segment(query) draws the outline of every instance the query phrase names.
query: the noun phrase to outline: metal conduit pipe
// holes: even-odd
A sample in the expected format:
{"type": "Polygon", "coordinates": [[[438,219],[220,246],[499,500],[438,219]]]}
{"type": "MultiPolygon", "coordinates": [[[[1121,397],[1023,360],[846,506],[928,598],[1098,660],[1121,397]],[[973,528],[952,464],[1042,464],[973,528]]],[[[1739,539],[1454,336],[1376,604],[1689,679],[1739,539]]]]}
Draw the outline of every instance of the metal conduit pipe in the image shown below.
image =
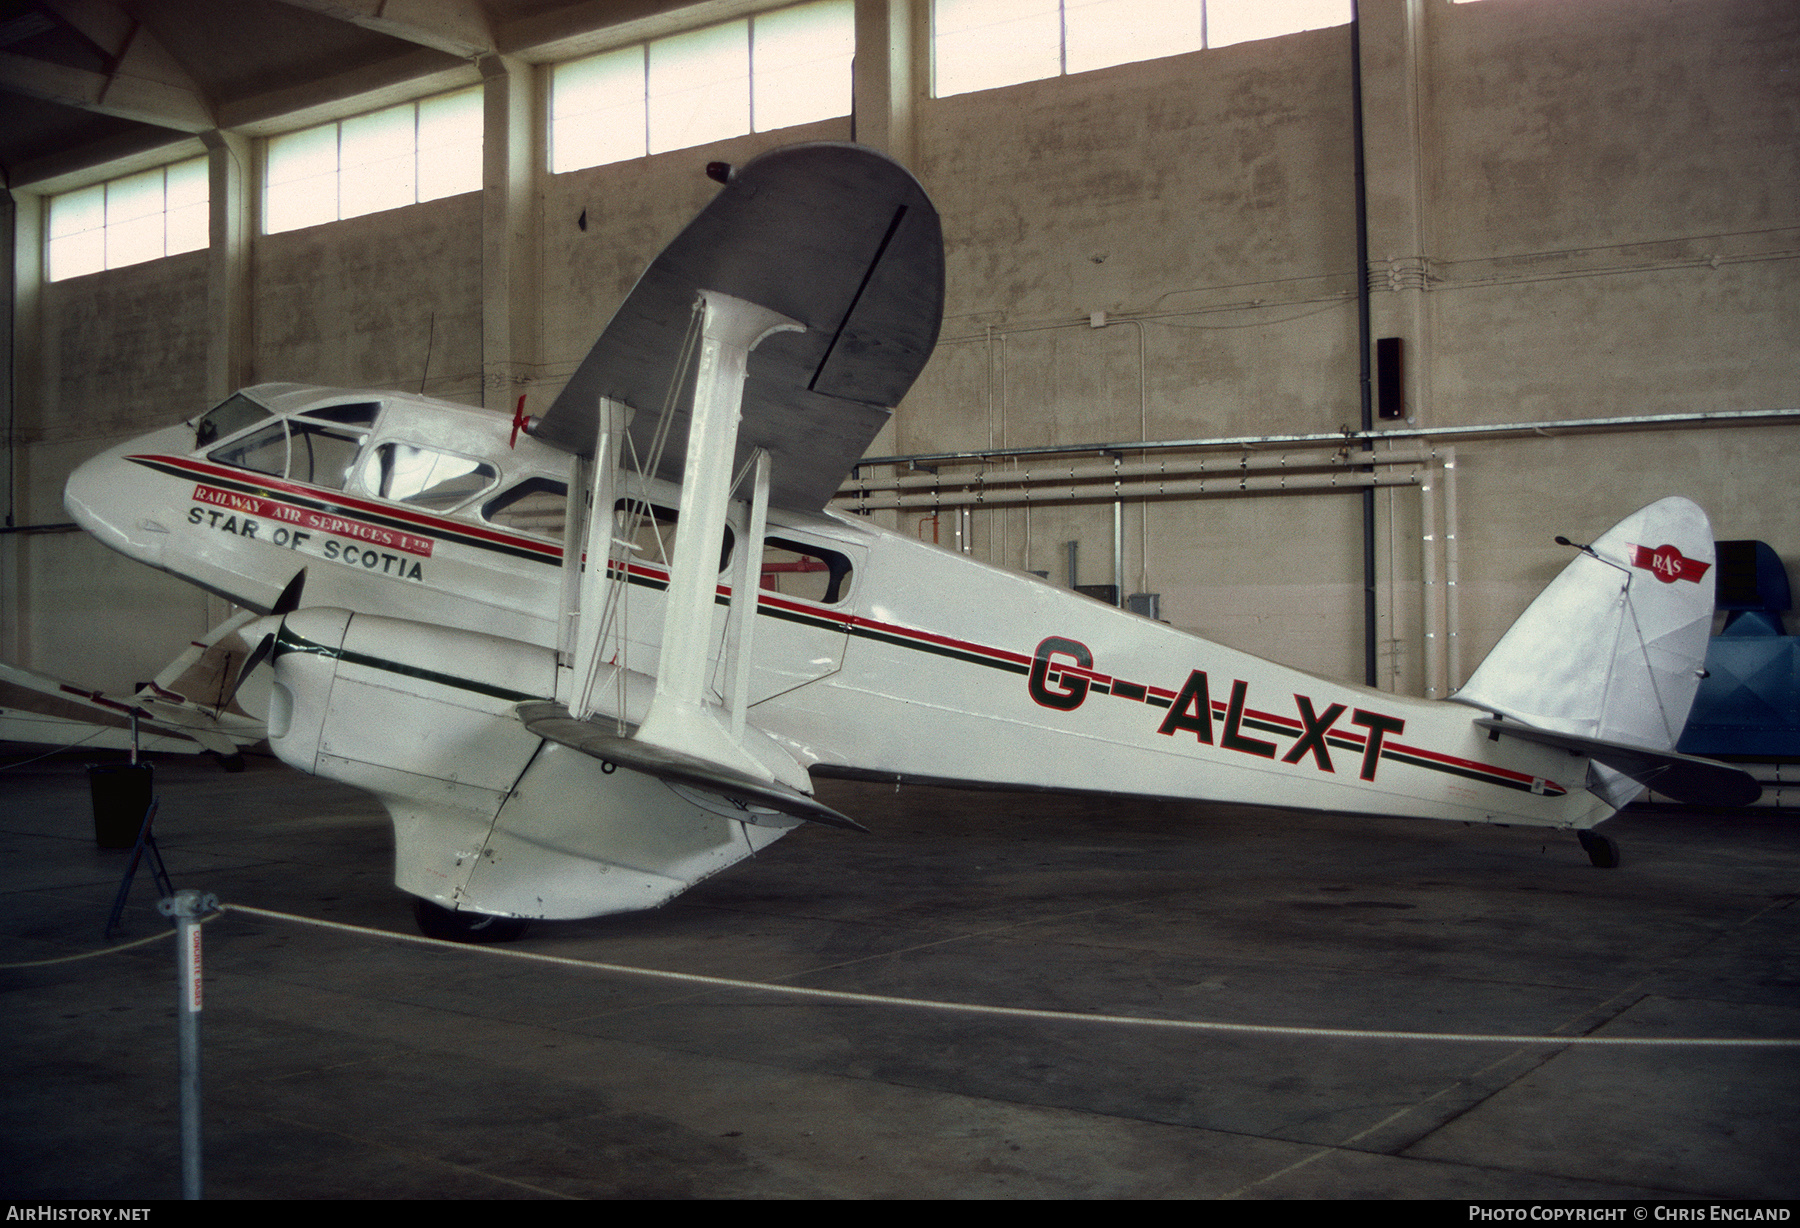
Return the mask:
{"type": "Polygon", "coordinates": [[[1459,689],[1463,680],[1459,631],[1460,611],[1458,589],[1459,570],[1457,472],[1455,448],[1446,448],[1444,452],[1442,481],[1445,510],[1445,589],[1446,647],[1449,692],[1459,689]]]}
{"type": "Polygon", "coordinates": [[[8,525],[0,528],[0,534],[41,533],[71,533],[79,531],[81,526],[73,521],[20,525],[8,525]]]}
{"type": "MultiPolygon", "coordinates": [[[[1458,516],[1455,448],[1427,449],[1404,457],[1382,453],[1382,464],[1412,463],[1427,467],[1405,475],[1352,473],[1326,479],[1315,476],[1304,482],[1263,475],[1208,488],[1204,481],[1123,483],[1116,489],[1100,488],[1084,494],[1077,491],[1034,495],[1029,489],[1005,491],[974,487],[966,480],[948,494],[896,494],[873,500],[852,495],[839,497],[832,506],[845,511],[957,509],[957,538],[954,548],[963,553],[972,552],[972,510],[977,507],[1022,507],[1028,520],[1032,503],[1100,502],[1114,495],[1114,576],[1122,597],[1122,508],[1127,499],[1149,500],[1162,495],[1211,498],[1264,493],[1327,493],[1381,486],[1417,486],[1421,497],[1422,606],[1425,668],[1424,693],[1433,698],[1455,693],[1463,680],[1460,647],[1458,516]],[[1444,503],[1440,523],[1437,499],[1444,503]],[[1437,584],[1441,565],[1443,584],[1437,584]]],[[[1075,584],[1078,541],[1064,544],[1070,586],[1075,584]]],[[[1039,474],[1032,483],[1052,481],[1047,475],[1039,474]]]]}
{"type": "MultiPolygon", "coordinates": [[[[1145,329],[1143,320],[1131,321],[1136,329],[1139,371],[1140,438],[1148,438],[1148,374],[1145,329]]],[[[1149,501],[1139,503],[1140,519],[1140,547],[1139,590],[1148,590],[1150,570],[1150,520],[1149,501]]],[[[1120,601],[1122,607],[1125,601],[1125,589],[1121,580],[1120,601]]]]}
{"type": "Polygon", "coordinates": [[[1383,441],[1455,438],[1502,438],[1550,435],[1555,432],[1604,433],[1707,427],[1768,425],[1800,419],[1800,407],[1755,410],[1717,411],[1433,427],[1396,427],[1388,430],[1199,438],[1172,440],[1138,440],[1002,448],[986,450],[904,454],[862,458],[855,467],[975,462],[1026,456],[1176,450],[1237,450],[1287,446],[1355,446],[1383,441]]]}
{"type": "Polygon", "coordinates": [[[1112,505],[1113,533],[1113,579],[1115,595],[1115,604],[1120,608],[1124,608],[1126,591],[1124,576],[1124,553],[1123,500],[1115,496],[1112,505]]]}
{"type": "Polygon", "coordinates": [[[1427,476],[1421,487],[1421,567],[1424,671],[1425,675],[1425,697],[1431,699],[1441,698],[1442,675],[1439,658],[1439,627],[1442,615],[1437,584],[1438,556],[1437,521],[1434,483],[1427,469],[1427,476]]]}
{"type": "MultiPolygon", "coordinates": [[[[1372,382],[1372,338],[1368,238],[1368,197],[1366,177],[1360,11],[1359,0],[1351,0],[1349,31],[1350,53],[1357,288],[1359,368],[1358,384],[1361,434],[1367,436],[1373,429],[1372,382]]],[[[1365,658],[1365,684],[1373,688],[1378,682],[1377,622],[1376,511],[1373,488],[1367,488],[1362,496],[1363,622],[1365,658]]]]}
{"type": "Polygon", "coordinates": [[[1453,447],[1440,452],[1441,466],[1421,487],[1422,614],[1424,623],[1425,697],[1434,699],[1456,692],[1462,681],[1459,630],[1460,611],[1457,596],[1458,577],[1456,456],[1453,447]],[[1438,515],[1438,496],[1442,499],[1443,511],[1441,536],[1438,515]],[[1443,571],[1443,584],[1438,584],[1440,557],[1443,571]]]}
{"type": "Polygon", "coordinates": [[[1427,446],[1417,444],[1373,455],[1341,449],[1275,453],[1250,453],[1222,463],[1218,458],[1187,457],[1135,462],[1097,462],[1033,469],[1010,468],[985,470],[977,474],[926,473],[855,478],[839,493],[845,498],[851,488],[857,492],[885,490],[919,490],[976,484],[989,487],[1071,481],[1104,481],[1142,477],[1213,476],[1253,472],[1325,470],[1382,465],[1424,463],[1439,452],[1427,446]]]}
{"type": "Polygon", "coordinates": [[[1055,490],[1033,489],[1002,491],[968,488],[913,494],[896,494],[864,499],[854,494],[838,496],[829,506],[841,511],[856,513],[880,510],[1015,506],[1056,503],[1095,502],[1177,496],[1194,498],[1225,497],[1250,493],[1328,493],[1332,491],[1359,491],[1371,487],[1416,486],[1422,482],[1422,473],[1392,474],[1352,472],[1338,475],[1297,479],[1283,475],[1246,477],[1233,480],[1205,479],[1121,484],[1117,491],[1108,488],[1055,490]]]}

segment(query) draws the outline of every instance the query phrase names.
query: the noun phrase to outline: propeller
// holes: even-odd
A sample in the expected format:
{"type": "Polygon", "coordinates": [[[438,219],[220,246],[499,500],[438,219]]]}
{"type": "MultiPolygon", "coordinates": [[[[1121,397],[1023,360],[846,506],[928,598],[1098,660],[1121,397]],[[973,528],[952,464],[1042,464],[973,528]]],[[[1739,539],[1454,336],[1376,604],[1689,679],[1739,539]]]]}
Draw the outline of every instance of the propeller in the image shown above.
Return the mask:
{"type": "MultiPolygon", "coordinates": [[[[276,638],[273,632],[264,635],[247,657],[238,671],[229,691],[217,707],[217,711],[223,711],[231,706],[240,690],[251,674],[271,654],[276,638]]],[[[271,616],[283,617],[299,607],[305,586],[306,572],[304,566],[293,576],[277,599],[270,611],[271,616]]]]}
{"type": "Polygon", "coordinates": [[[275,643],[275,633],[269,633],[264,635],[247,657],[239,670],[230,692],[220,706],[221,710],[229,707],[235,699],[238,692],[251,674],[269,655],[275,643]]]}
{"type": "Polygon", "coordinates": [[[270,610],[271,615],[282,616],[292,612],[299,607],[305,585],[306,570],[303,566],[292,578],[285,587],[270,610]]]}
{"type": "Polygon", "coordinates": [[[509,447],[516,448],[516,441],[522,429],[527,435],[531,434],[532,419],[524,414],[524,406],[527,394],[520,393],[512,420],[512,428],[509,447]]]}
{"type": "MultiPolygon", "coordinates": [[[[217,702],[211,705],[215,715],[222,714],[234,704],[237,695],[252,672],[270,653],[274,645],[274,634],[266,634],[251,652],[247,655],[227,686],[221,681],[217,702]]],[[[269,616],[283,617],[298,608],[302,600],[307,572],[303,566],[289,581],[268,611],[269,616]]],[[[225,675],[234,654],[228,643],[223,641],[206,647],[202,662],[215,653],[224,653],[224,661],[217,667],[221,675],[225,675]]],[[[145,686],[162,698],[182,702],[185,697],[178,691],[171,691],[152,683],[145,686]]]]}

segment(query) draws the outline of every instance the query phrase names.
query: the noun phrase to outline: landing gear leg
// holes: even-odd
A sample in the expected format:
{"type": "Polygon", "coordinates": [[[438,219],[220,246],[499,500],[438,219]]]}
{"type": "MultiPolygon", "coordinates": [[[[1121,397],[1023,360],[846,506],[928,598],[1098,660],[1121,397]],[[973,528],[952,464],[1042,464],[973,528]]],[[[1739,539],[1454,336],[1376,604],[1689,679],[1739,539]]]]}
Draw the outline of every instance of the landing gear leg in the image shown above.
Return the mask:
{"type": "Polygon", "coordinates": [[[1598,868],[1617,868],[1620,863],[1620,852],[1617,844],[1609,838],[1589,830],[1582,830],[1577,833],[1582,847],[1589,857],[1591,864],[1598,868]]]}
{"type": "Polygon", "coordinates": [[[444,940],[476,944],[490,944],[514,941],[524,933],[529,922],[519,918],[497,916],[465,910],[451,910],[421,898],[414,898],[414,915],[420,931],[428,937],[444,940]]]}

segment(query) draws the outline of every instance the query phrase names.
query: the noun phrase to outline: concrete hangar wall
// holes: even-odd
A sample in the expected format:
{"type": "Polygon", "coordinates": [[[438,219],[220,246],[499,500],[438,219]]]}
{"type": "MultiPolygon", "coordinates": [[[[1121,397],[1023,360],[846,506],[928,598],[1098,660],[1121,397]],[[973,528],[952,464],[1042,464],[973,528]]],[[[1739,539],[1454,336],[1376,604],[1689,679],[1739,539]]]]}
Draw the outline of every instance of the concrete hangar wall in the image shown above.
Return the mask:
{"type": "MultiPolygon", "coordinates": [[[[1651,429],[1626,419],[1800,406],[1800,13],[1786,0],[1363,0],[1361,36],[1373,336],[1403,339],[1405,417],[1378,449],[1414,459],[1381,468],[1407,484],[1376,490],[1378,682],[1414,694],[1453,687],[1567,559],[1554,534],[1586,540],[1641,503],[1679,492],[1706,506],[1721,537],[1760,537],[1800,562],[1800,525],[1789,495],[1800,421],[1651,429]],[[1598,419],[1620,428],[1405,435],[1410,430],[1598,419]]],[[[927,0],[859,0],[858,138],[887,147],[916,171],[944,216],[950,293],[939,352],[870,455],[986,452],[981,463],[938,462],[941,504],[873,514],[1000,564],[1065,576],[1066,542],[1079,542],[1082,583],[1114,580],[1111,493],[1070,503],[1038,484],[1030,502],[953,509],[955,489],[1115,460],[1095,453],[1004,454],[1046,445],[1327,435],[1356,427],[1360,413],[1350,28],[1342,26],[938,99],[930,96],[927,0]]],[[[562,174],[543,169],[544,66],[493,56],[468,70],[485,87],[485,190],[275,236],[253,233],[258,139],[235,132],[212,137],[213,247],[53,284],[42,280],[42,195],[17,184],[12,524],[57,523],[65,474],[105,445],[191,415],[238,385],[274,380],[418,389],[505,412],[519,391],[547,406],[643,266],[714,190],[701,168],[794,140],[850,138],[849,118],[562,174]]],[[[1187,630],[1336,678],[1364,677],[1361,498],[1305,444],[1119,453],[1120,465],[1152,459],[1191,493],[1125,500],[1118,519],[1124,591],[1161,593],[1161,617],[1187,630]],[[1321,474],[1339,490],[1294,492],[1321,474]]],[[[8,659],[113,689],[146,677],[225,611],[220,602],[65,531],[5,534],[0,649],[8,659]]]]}

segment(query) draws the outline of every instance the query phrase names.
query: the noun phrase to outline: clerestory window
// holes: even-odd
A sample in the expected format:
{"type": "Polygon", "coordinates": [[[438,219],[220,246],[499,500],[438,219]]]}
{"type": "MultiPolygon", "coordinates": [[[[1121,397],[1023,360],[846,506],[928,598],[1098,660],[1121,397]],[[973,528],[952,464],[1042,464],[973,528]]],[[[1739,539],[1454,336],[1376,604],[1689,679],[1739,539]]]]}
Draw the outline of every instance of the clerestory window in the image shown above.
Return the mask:
{"type": "Polygon", "coordinates": [[[854,50],[854,8],[852,0],[816,1],[621,48],[554,67],[551,84],[550,169],[560,173],[850,114],[851,106],[851,61],[854,50]]]}
{"type": "Polygon", "coordinates": [[[1351,0],[933,0],[933,95],[943,97],[1349,23],[1351,0]]]}
{"type": "Polygon", "coordinates": [[[49,204],[47,247],[48,280],[56,281],[209,247],[209,181],[206,159],[198,158],[51,197],[49,204]]]}
{"type": "Polygon", "coordinates": [[[264,233],[279,233],[479,190],[482,185],[482,94],[475,88],[393,107],[274,138],[268,142],[265,174],[264,233]]]}

